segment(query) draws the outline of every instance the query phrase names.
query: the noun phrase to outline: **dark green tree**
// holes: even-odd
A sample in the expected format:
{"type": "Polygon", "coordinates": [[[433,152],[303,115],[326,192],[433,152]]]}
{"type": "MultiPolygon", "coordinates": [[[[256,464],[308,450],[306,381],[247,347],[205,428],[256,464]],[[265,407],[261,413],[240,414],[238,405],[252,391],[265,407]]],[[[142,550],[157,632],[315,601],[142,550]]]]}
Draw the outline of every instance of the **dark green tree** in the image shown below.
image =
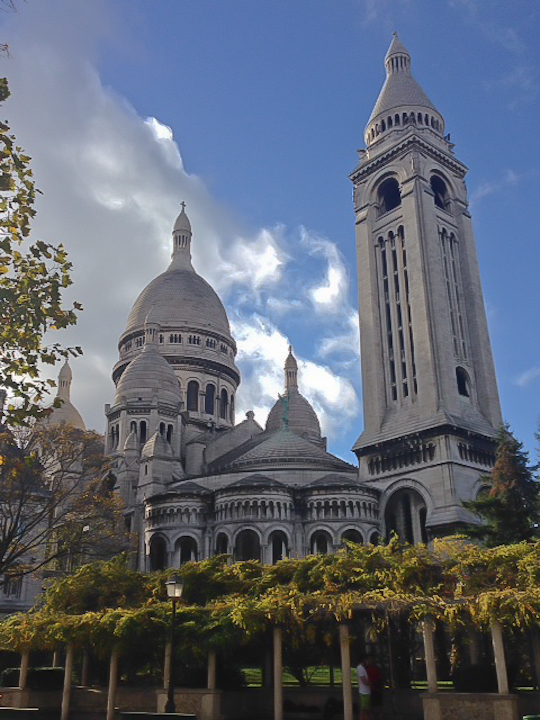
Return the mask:
{"type": "Polygon", "coordinates": [[[481,478],[489,489],[475,500],[463,503],[464,507],[476,515],[482,523],[468,525],[463,532],[468,536],[480,540],[490,547],[530,540],[539,537],[540,484],[534,474],[534,470],[529,464],[528,453],[523,450],[523,444],[516,439],[506,424],[499,432],[496,459],[491,475],[486,475],[481,478]]]}

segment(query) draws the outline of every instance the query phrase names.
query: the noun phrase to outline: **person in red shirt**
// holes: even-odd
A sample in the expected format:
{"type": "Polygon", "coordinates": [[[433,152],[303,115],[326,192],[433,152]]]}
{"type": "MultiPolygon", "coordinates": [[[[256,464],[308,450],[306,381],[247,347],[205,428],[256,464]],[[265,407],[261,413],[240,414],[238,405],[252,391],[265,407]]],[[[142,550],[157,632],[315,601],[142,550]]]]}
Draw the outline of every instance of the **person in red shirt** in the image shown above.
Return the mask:
{"type": "Polygon", "coordinates": [[[382,720],[383,714],[383,691],[384,685],[382,672],[380,668],[376,665],[372,656],[367,656],[364,666],[369,680],[371,707],[371,714],[372,720],[382,720]]]}

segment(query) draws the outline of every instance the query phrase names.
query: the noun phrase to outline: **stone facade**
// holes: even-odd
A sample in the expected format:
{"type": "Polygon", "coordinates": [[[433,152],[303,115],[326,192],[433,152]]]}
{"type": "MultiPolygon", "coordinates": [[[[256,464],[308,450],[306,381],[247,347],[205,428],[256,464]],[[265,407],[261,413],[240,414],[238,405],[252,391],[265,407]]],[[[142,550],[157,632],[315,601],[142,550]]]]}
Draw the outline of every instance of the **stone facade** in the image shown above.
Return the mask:
{"type": "Polygon", "coordinates": [[[116,488],[126,503],[126,522],[140,537],[138,563],[140,569],[157,569],[226,552],[238,559],[257,559],[270,564],[283,557],[335,551],[347,541],[372,542],[394,530],[413,543],[452,531],[469,518],[460,504],[480,492],[479,475],[488,472],[494,461],[494,439],[501,417],[464,178],[467,168],[456,158],[441,115],[411,74],[411,58],[396,35],[385,59],[387,78],[365,130],[366,150],[360,151],[360,164],[352,174],[356,223],[365,429],[354,447],[360,463],[357,468],[328,453],[315,411],[299,390],[296,361],[291,350],[286,360],[284,391],[270,412],[264,429],[251,414],[235,425],[234,401],[241,376],[235,364],[236,347],[223,305],[212,288],[196,272],[191,263],[192,228],[183,205],[172,231],[172,263],[137,298],[119,342],[119,359],[112,372],[117,391],[112,405],[107,405],[107,450],[115,461],[116,488]]]}

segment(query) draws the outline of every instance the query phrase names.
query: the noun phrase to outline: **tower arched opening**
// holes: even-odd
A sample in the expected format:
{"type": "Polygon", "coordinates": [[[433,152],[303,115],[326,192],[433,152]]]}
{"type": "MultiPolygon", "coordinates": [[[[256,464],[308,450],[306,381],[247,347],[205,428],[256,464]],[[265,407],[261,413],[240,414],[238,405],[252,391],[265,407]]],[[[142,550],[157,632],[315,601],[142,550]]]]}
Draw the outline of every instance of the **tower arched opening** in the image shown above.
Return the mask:
{"type": "Polygon", "coordinates": [[[432,175],[430,181],[431,188],[434,194],[434,201],[436,206],[441,209],[446,210],[448,209],[449,201],[447,186],[443,179],[437,175],[432,175]]]}
{"type": "Polygon", "coordinates": [[[188,562],[194,562],[198,560],[198,548],[195,539],[189,536],[183,536],[176,542],[176,547],[179,557],[178,556],[179,565],[182,565],[188,562]]]}
{"type": "Polygon", "coordinates": [[[272,559],[271,557],[272,564],[275,564],[281,560],[288,557],[288,543],[286,534],[282,531],[275,531],[271,534],[269,539],[272,550],[272,559]]]}
{"type": "Polygon", "coordinates": [[[461,367],[456,367],[456,379],[457,387],[459,395],[466,398],[470,398],[471,394],[470,378],[466,370],[461,367]]]}
{"type": "Polygon", "coordinates": [[[380,216],[400,206],[401,204],[401,196],[398,181],[394,178],[388,178],[381,183],[377,192],[377,196],[380,216]]]}
{"type": "Polygon", "coordinates": [[[385,523],[387,540],[389,540],[392,532],[396,533],[402,541],[412,544],[418,544],[427,540],[426,522],[427,518],[427,509],[424,499],[417,491],[410,488],[403,488],[398,490],[390,497],[385,510],[385,523]]]}
{"type": "Polygon", "coordinates": [[[188,382],[187,389],[187,410],[189,411],[198,412],[199,390],[199,384],[196,380],[192,380],[188,382]]]}

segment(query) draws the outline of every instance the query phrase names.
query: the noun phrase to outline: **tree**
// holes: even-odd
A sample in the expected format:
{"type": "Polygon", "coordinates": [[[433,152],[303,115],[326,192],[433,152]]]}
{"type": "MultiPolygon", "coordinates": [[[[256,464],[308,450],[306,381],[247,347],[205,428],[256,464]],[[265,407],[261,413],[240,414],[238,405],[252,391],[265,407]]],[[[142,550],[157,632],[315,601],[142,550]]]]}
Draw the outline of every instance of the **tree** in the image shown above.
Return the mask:
{"type": "MultiPolygon", "coordinates": [[[[0,388],[5,388],[13,400],[7,407],[8,420],[15,424],[24,424],[31,418],[40,417],[48,412],[41,406],[47,392],[55,383],[40,376],[40,364],[54,364],[63,356],[80,354],[80,348],[63,349],[59,343],[44,344],[45,332],[68,327],[76,323],[78,310],[83,309],[77,302],[69,309],[63,308],[62,293],[71,283],[70,271],[72,266],[62,245],[55,246],[41,241],[29,242],[31,221],[35,215],[34,205],[37,191],[29,164],[30,158],[18,147],[7,123],[0,123],[0,388]]],[[[7,81],[0,78],[0,103],[10,96],[7,81]]]]}
{"type": "Polygon", "coordinates": [[[50,571],[68,572],[84,562],[111,557],[119,552],[130,549],[130,539],[125,529],[121,500],[113,493],[108,461],[104,455],[102,438],[95,433],[79,430],[68,425],[48,426],[41,422],[34,431],[29,448],[25,451],[18,446],[11,433],[5,430],[0,436],[0,576],[8,577],[19,576],[44,568],[50,571]]]}
{"type": "Polygon", "coordinates": [[[481,540],[489,547],[531,540],[539,535],[540,484],[534,476],[534,470],[529,465],[528,455],[523,449],[523,444],[516,439],[506,424],[499,432],[496,460],[491,474],[481,478],[490,489],[475,500],[463,503],[464,507],[474,513],[483,523],[469,525],[465,528],[464,533],[469,537],[481,540]]]}

